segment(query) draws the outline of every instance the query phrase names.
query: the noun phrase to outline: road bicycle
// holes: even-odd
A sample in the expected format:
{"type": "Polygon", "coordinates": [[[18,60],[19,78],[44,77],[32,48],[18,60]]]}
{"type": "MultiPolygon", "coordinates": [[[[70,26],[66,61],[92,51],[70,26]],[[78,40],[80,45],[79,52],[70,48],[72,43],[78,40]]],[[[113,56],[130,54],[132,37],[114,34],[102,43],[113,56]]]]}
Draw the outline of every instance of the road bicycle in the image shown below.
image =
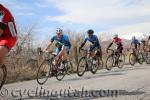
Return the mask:
{"type": "Polygon", "coordinates": [[[103,67],[103,63],[102,58],[101,60],[99,56],[97,53],[96,57],[89,57],[88,59],[88,54],[89,54],[88,50],[84,49],[81,49],[81,51],[85,52],[85,56],[84,54],[79,60],[77,68],[77,75],[81,77],[82,76],[83,76],[85,72],[90,70],[94,75],[97,71],[99,67],[102,68],[103,67]]]}
{"type": "Polygon", "coordinates": [[[124,66],[125,62],[125,55],[122,53],[117,52],[117,51],[112,49],[108,49],[108,51],[112,51],[111,52],[110,56],[109,54],[106,60],[106,68],[107,70],[111,70],[113,68],[111,67],[115,67],[122,68],[124,66]]]}
{"type": "Polygon", "coordinates": [[[63,58],[59,58],[56,63],[57,64],[54,64],[54,60],[56,56],[56,54],[52,51],[50,51],[48,55],[49,55],[48,59],[45,59],[39,67],[37,74],[37,82],[41,85],[43,85],[48,79],[49,78],[53,77],[54,76],[55,76],[57,80],[61,81],[67,73],[69,75],[71,74],[73,70],[72,61],[70,60],[62,61],[61,59],[63,58]]]}
{"type": "Polygon", "coordinates": [[[142,52],[141,52],[138,50],[132,49],[132,51],[129,56],[129,61],[132,66],[134,66],[137,61],[139,64],[142,64],[144,61],[143,55],[142,52]]]}

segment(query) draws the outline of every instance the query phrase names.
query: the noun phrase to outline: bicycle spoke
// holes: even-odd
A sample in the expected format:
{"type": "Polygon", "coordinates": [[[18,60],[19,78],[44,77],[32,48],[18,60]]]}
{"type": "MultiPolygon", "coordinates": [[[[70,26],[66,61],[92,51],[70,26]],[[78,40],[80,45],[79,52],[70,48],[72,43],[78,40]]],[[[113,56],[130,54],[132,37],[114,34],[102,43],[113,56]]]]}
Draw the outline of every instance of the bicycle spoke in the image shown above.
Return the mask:
{"type": "Polygon", "coordinates": [[[91,65],[91,72],[94,74],[97,72],[99,64],[99,58],[97,56],[97,58],[92,60],[91,65]]]}
{"type": "Polygon", "coordinates": [[[81,76],[85,73],[86,69],[86,64],[87,66],[86,59],[85,58],[81,58],[79,61],[79,64],[77,68],[77,72],[78,76],[81,76]]]}
{"type": "Polygon", "coordinates": [[[106,61],[106,68],[107,70],[111,70],[112,66],[113,68],[114,61],[112,56],[108,56],[107,60],[106,61]]]}
{"type": "Polygon", "coordinates": [[[66,74],[66,68],[65,64],[61,64],[56,67],[58,68],[57,71],[58,71],[56,75],[56,79],[60,81],[63,79],[66,74]]]}
{"type": "Polygon", "coordinates": [[[120,54],[118,62],[118,68],[122,68],[124,66],[125,62],[125,58],[124,54],[120,54]]]}
{"type": "Polygon", "coordinates": [[[129,61],[132,66],[135,64],[136,60],[136,58],[132,52],[129,57],[129,61]]]}
{"type": "Polygon", "coordinates": [[[50,75],[51,69],[50,62],[47,60],[45,60],[41,65],[38,70],[37,77],[37,82],[41,85],[45,83],[50,75]]]}

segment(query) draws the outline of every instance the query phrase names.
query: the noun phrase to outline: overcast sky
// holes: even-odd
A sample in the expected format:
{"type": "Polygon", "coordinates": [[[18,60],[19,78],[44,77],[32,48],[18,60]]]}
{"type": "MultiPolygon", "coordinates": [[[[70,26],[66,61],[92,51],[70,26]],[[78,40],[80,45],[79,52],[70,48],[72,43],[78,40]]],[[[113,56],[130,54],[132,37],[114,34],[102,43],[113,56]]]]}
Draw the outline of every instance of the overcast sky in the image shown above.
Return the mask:
{"type": "Polygon", "coordinates": [[[38,34],[41,38],[41,36],[44,38],[49,34],[53,33],[56,27],[63,27],[64,29],[68,29],[79,32],[80,31],[85,31],[90,28],[94,29],[97,33],[99,32],[114,33],[129,34],[137,32],[148,33],[150,33],[150,0],[0,0],[0,3],[4,4],[6,7],[10,9],[14,16],[17,23],[18,23],[25,26],[33,24],[38,24],[37,30],[38,30],[37,36],[38,34]]]}

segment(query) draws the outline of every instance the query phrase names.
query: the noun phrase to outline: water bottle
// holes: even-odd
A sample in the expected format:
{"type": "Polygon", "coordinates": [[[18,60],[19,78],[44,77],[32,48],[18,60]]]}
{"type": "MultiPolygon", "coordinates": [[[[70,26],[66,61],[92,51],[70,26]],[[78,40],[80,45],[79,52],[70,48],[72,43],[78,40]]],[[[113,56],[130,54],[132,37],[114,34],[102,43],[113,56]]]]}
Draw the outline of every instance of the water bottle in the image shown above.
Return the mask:
{"type": "Polygon", "coordinates": [[[94,66],[96,64],[96,60],[94,58],[93,62],[94,66]]]}

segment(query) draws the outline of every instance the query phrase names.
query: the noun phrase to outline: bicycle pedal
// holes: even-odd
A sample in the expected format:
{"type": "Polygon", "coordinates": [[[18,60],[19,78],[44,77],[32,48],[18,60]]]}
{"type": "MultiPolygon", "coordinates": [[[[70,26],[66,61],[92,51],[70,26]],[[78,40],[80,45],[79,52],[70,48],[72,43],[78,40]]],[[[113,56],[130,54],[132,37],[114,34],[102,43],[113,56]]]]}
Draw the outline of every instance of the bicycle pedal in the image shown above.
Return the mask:
{"type": "Polygon", "coordinates": [[[123,62],[123,60],[119,60],[119,62],[123,62]]]}

